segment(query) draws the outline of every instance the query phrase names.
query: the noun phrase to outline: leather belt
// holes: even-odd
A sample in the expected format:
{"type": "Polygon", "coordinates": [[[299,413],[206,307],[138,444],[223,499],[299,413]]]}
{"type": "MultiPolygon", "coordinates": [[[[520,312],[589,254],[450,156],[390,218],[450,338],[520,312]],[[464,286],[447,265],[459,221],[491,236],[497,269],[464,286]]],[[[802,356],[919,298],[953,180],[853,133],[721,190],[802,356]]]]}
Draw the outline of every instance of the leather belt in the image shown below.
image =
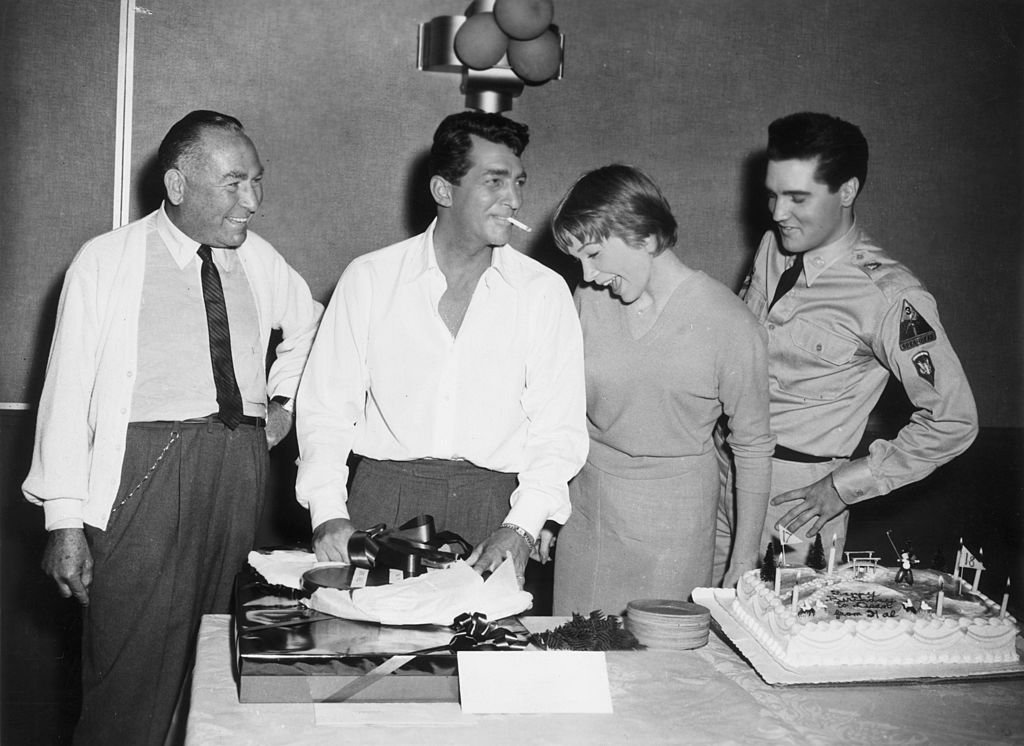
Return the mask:
{"type": "MultiPolygon", "coordinates": [[[[208,424],[212,422],[222,423],[218,414],[212,414],[205,417],[181,420],[181,422],[189,424],[208,424]]],[[[266,423],[264,418],[242,415],[239,420],[239,425],[247,425],[257,427],[265,427],[266,423]]]]}
{"type": "Polygon", "coordinates": [[[825,463],[841,457],[831,456],[817,456],[800,452],[776,444],[774,451],[773,457],[780,460],[799,463],[825,463]]]}

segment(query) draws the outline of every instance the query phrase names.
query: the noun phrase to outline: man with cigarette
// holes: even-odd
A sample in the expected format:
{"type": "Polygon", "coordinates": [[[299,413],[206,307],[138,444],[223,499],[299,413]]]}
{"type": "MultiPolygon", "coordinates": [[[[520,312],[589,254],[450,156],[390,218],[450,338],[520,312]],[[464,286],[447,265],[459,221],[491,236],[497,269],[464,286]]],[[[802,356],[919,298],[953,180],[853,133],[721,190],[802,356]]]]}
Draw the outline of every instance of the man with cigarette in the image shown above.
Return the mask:
{"type": "Polygon", "coordinates": [[[476,545],[468,560],[480,573],[492,571],[510,554],[521,577],[533,549],[546,561],[548,546],[538,547],[541,528],[548,519],[563,524],[570,514],[567,483],[583,465],[587,452],[582,337],[569,289],[560,276],[507,245],[522,200],[526,176],[520,157],[528,142],[528,128],[497,114],[469,111],[448,116],[436,130],[430,155],[430,190],[438,216],[423,234],[354,259],[341,277],[311,353],[297,397],[297,434],[300,451],[296,496],[310,511],[315,551],[319,560],[348,561],[348,541],[353,532],[382,522],[392,527],[419,514],[433,515],[436,524],[476,545]],[[349,488],[348,455],[360,456],[349,488]]]}
{"type": "MultiPolygon", "coordinates": [[[[855,217],[855,202],[866,183],[869,147],[859,127],[825,113],[797,113],[775,120],[768,129],[766,195],[775,229],[764,235],[741,295],[768,332],[770,418],[777,441],[772,466],[771,496],[761,546],[799,532],[810,538],[819,533],[842,558],[850,505],[885,494],[922,478],[967,449],[977,433],[977,411],[964,371],[939,318],[936,300],[907,268],[872,241],[855,217]],[[863,457],[851,458],[891,374],[901,383],[915,410],[895,438],[874,440],[863,457]]],[[[722,579],[727,556],[732,493],[726,489],[720,511],[715,578],[722,579]]],[[[812,541],[786,549],[790,562],[803,562],[812,541]]]]}

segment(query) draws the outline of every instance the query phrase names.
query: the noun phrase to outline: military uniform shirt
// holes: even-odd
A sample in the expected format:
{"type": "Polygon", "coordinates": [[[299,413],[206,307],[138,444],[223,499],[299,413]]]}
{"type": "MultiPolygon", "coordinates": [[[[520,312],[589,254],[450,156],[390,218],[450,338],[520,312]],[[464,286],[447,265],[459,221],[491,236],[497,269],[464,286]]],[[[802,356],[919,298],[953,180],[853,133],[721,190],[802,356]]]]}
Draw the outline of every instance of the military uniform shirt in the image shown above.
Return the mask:
{"type": "Polygon", "coordinates": [[[768,311],[768,302],[792,257],[780,252],[774,232],[769,231],[762,240],[741,296],[768,332],[770,416],[780,446],[821,457],[849,457],[860,441],[871,412],[885,386],[890,372],[900,380],[916,411],[894,439],[871,442],[867,457],[841,464],[832,475],[839,496],[848,504],[880,495],[920,479],[967,449],[977,433],[977,413],[974,399],[961,365],[939,321],[935,300],[908,268],[894,260],[855,225],[836,242],[804,253],[804,271],[793,288],[768,311]]]}

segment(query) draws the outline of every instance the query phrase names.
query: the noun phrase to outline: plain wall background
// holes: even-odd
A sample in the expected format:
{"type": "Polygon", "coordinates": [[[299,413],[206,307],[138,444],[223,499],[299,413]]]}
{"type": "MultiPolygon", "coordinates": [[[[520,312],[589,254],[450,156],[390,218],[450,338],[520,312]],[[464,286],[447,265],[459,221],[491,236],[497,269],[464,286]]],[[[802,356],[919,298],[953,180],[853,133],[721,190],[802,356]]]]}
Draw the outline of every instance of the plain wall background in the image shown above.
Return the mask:
{"type": "MultiPolygon", "coordinates": [[[[938,298],[942,317],[976,392],[983,426],[1022,425],[1020,263],[1022,243],[1022,3],[990,0],[805,0],[555,0],[555,21],[567,38],[563,80],[527,87],[508,115],[530,125],[533,139],[525,158],[530,184],[522,218],[539,229],[517,237],[519,248],[569,273],[573,268],[555,253],[544,226],[558,198],[580,172],[617,160],[648,170],[667,194],[682,227],[679,251],[686,262],[737,288],[766,220],[758,157],[771,119],[801,109],[829,111],[861,125],[873,149],[868,182],[858,204],[859,218],[879,243],[914,270],[938,298]]],[[[195,107],[233,113],[247,126],[267,167],[266,199],[253,229],[277,244],[325,302],[350,259],[420,230],[431,216],[421,163],[434,128],[443,116],[466,107],[458,75],[416,70],[417,25],[436,16],[462,13],[467,6],[455,0],[380,2],[376,0],[226,0],[210,1],[152,0],[136,12],[132,217],[154,206],[149,170],[159,141],[171,123],[195,107]]],[[[1,18],[5,80],[0,213],[0,299],[7,353],[0,360],[0,401],[35,403],[62,275],[79,244],[111,225],[117,28],[117,0],[37,3],[7,1],[1,18]]]]}

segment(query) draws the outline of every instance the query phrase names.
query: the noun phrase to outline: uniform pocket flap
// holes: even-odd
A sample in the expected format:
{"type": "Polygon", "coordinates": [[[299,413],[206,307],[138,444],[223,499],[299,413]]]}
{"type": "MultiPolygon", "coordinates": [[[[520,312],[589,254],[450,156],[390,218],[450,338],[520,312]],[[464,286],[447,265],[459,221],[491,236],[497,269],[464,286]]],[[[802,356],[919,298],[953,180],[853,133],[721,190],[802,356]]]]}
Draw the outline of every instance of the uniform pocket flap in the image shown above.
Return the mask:
{"type": "Polygon", "coordinates": [[[791,336],[795,344],[809,353],[830,363],[838,365],[847,363],[851,360],[857,349],[857,344],[807,320],[795,317],[792,324],[791,336]]]}

